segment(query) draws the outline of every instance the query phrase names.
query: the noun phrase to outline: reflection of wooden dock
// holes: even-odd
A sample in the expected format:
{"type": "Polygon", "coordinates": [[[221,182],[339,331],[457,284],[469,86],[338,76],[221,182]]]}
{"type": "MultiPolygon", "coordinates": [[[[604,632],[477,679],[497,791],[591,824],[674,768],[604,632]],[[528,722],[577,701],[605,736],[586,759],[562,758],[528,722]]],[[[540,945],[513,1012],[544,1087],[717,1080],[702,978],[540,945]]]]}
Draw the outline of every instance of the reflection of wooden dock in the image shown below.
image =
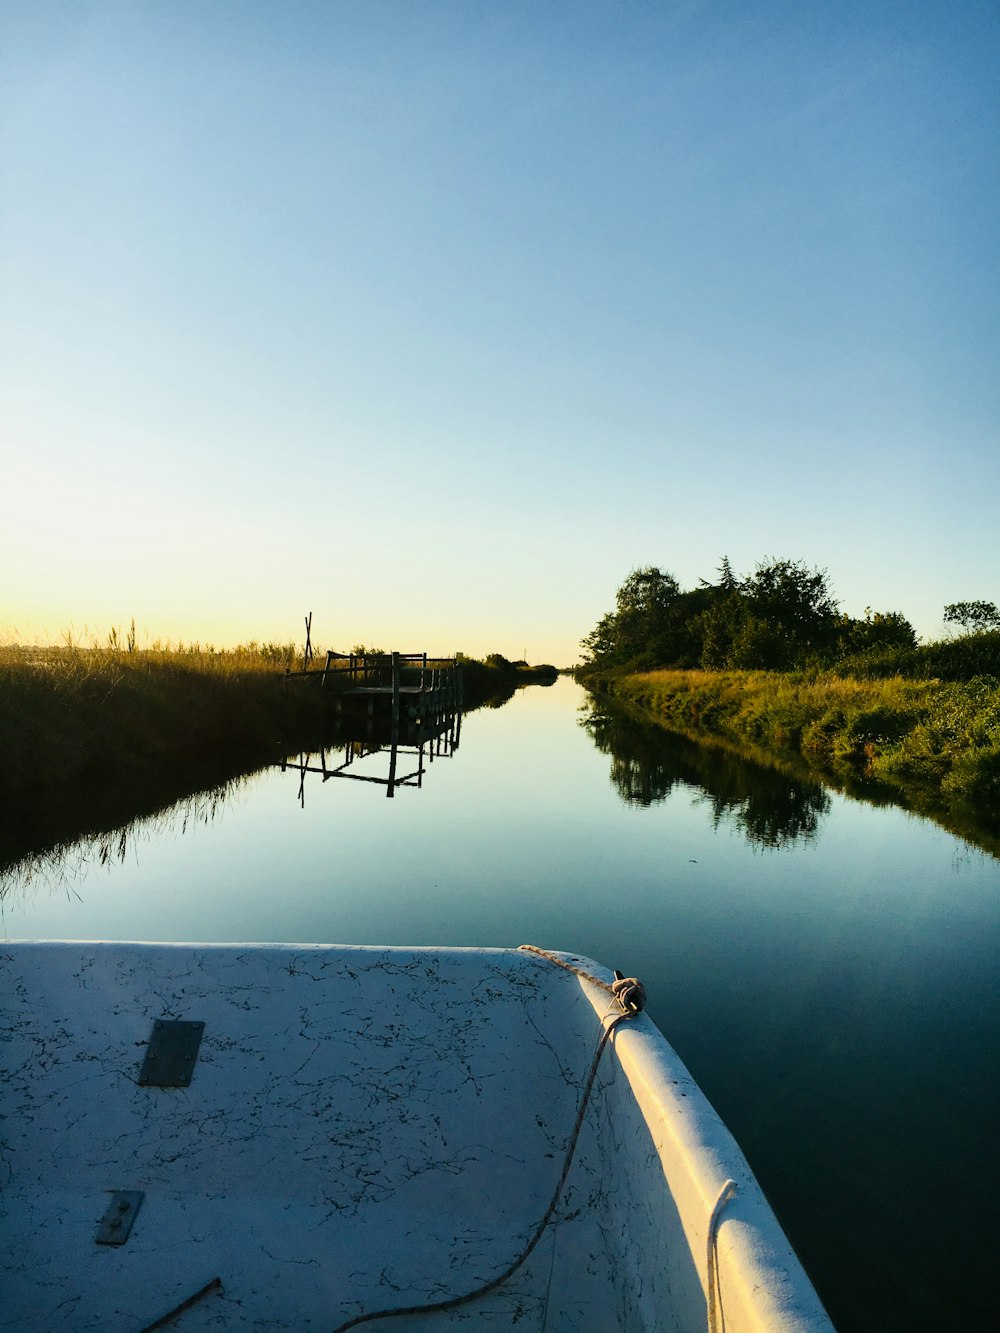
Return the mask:
{"type": "Polygon", "coordinates": [[[343,738],[340,763],[334,759],[338,746],[320,750],[317,763],[311,755],[300,754],[298,761],[286,759],[281,762],[282,771],[292,770],[300,773],[299,798],[303,805],[306,773],[321,775],[324,783],[330,779],[341,778],[386,786],[386,795],[391,798],[399,786],[422,787],[427,767],[437,758],[451,758],[458,748],[461,732],[461,713],[455,710],[437,715],[433,721],[420,720],[390,726],[387,739],[384,724],[380,726],[373,718],[343,718],[342,723],[343,738]],[[353,771],[358,762],[380,754],[389,754],[388,777],[353,771]],[[417,767],[399,776],[399,756],[414,756],[417,767]]]}

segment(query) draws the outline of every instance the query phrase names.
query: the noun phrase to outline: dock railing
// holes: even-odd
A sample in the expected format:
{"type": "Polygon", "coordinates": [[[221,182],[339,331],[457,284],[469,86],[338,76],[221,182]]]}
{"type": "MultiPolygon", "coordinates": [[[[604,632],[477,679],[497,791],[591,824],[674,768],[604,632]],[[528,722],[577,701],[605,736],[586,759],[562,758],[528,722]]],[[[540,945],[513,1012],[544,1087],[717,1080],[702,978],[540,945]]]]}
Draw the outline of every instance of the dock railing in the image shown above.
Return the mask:
{"type": "Polygon", "coordinates": [[[458,658],[430,658],[427,653],[341,653],[327,651],[325,663],[320,673],[321,685],[325,688],[334,674],[350,682],[342,693],[362,695],[389,694],[393,698],[395,711],[399,695],[447,695],[454,704],[461,706],[461,666],[458,658]]]}
{"type": "Polygon", "coordinates": [[[385,703],[390,705],[389,716],[393,727],[397,729],[403,717],[421,724],[435,723],[463,709],[462,658],[430,658],[427,653],[341,653],[329,650],[323,668],[285,673],[286,686],[292,679],[316,681],[322,689],[337,684],[330,690],[332,707],[336,713],[365,711],[370,719],[384,713],[385,703]]]}

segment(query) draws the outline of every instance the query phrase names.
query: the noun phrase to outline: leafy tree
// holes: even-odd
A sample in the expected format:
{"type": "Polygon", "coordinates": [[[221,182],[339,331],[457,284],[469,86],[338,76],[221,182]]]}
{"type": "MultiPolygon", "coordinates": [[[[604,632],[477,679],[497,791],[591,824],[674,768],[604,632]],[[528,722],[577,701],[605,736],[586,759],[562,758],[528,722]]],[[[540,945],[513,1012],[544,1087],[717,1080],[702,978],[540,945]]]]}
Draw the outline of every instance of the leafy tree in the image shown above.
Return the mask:
{"type": "Polygon", "coordinates": [[[994,602],[979,601],[965,601],[946,605],[944,609],[944,619],[946,623],[959,624],[968,633],[976,633],[1000,628],[1000,612],[994,602]]]}
{"type": "Polygon", "coordinates": [[[732,569],[728,556],[723,556],[718,570],[719,576],[719,582],[718,586],[721,591],[728,594],[738,589],[739,583],[732,569]]]}
{"type": "Polygon", "coordinates": [[[776,623],[747,609],[743,615],[738,629],[730,646],[727,665],[736,669],[771,669],[775,670],[786,669],[795,664],[793,647],[776,623]]]}
{"type": "Polygon", "coordinates": [[[610,612],[604,615],[592,632],[580,641],[589,661],[604,663],[611,663],[615,656],[618,644],[617,635],[617,624],[615,614],[610,612]]]}
{"type": "Polygon", "coordinates": [[[685,617],[679,606],[683,596],[676,578],[654,566],[648,566],[631,572],[616,593],[616,610],[603,616],[593,632],[580,642],[593,663],[606,666],[621,665],[654,666],[672,661],[675,654],[674,635],[682,627],[685,617]]]}
{"type": "Polygon", "coordinates": [[[641,653],[660,637],[670,620],[671,609],[680,592],[680,587],[675,577],[654,566],[649,566],[631,572],[616,594],[618,636],[623,645],[641,653]]]}
{"type": "MultiPolygon", "coordinates": [[[[741,590],[748,604],[751,629],[750,640],[757,649],[757,666],[786,669],[827,653],[834,642],[838,607],[829,590],[826,570],[810,570],[802,562],[773,558],[769,563],[760,564],[753,575],[743,583],[741,590]]],[[[755,665],[747,660],[745,666],[755,665]]]]}
{"type": "Polygon", "coordinates": [[[669,642],[663,646],[669,650],[663,662],[682,668],[695,668],[701,664],[704,633],[704,619],[716,600],[717,591],[709,585],[702,585],[695,589],[680,594],[675,604],[669,642]]]}
{"type": "Polygon", "coordinates": [[[872,612],[870,608],[866,608],[864,620],[854,619],[845,615],[840,618],[837,627],[837,647],[840,656],[853,656],[863,653],[873,653],[888,649],[914,649],[918,640],[912,625],[900,612],[872,612]]]}
{"type": "Polygon", "coordinates": [[[746,617],[745,601],[736,582],[728,588],[721,584],[716,591],[712,603],[701,618],[701,665],[709,669],[723,669],[732,663],[733,644],[741,633],[746,617]]]}
{"type": "Polygon", "coordinates": [[[703,621],[702,664],[708,668],[767,669],[785,670],[830,655],[836,637],[837,605],[830,592],[825,571],[809,569],[801,562],[778,558],[758,565],[753,575],[737,581],[726,558],[720,569],[721,580],[713,603],[703,621]]]}
{"type": "Polygon", "coordinates": [[[812,661],[830,659],[835,649],[838,622],[837,605],[829,590],[826,573],[783,558],[760,564],[752,575],[742,581],[736,577],[727,557],[722,557],[717,585],[704,582],[694,590],[683,592],[674,576],[652,565],[632,571],[617,593],[615,610],[606,614],[582,643],[590,664],[599,667],[630,666],[639,670],[660,667],[757,668],[786,669],[812,661]]]}

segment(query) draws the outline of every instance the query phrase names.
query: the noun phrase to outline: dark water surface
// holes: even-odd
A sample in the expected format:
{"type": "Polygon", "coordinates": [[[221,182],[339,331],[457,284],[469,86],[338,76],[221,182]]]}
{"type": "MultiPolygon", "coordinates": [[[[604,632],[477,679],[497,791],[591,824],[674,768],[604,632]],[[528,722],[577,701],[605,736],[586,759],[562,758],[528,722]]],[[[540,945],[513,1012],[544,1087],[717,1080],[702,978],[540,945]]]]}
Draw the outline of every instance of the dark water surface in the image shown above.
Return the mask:
{"type": "MultiPolygon", "coordinates": [[[[457,753],[429,764],[421,790],[402,788],[388,801],[383,786],[306,775],[301,805],[299,774],[273,770],[234,787],[223,800],[198,797],[167,816],[0,878],[5,938],[52,938],[545,946],[580,952],[645,980],[651,1013],[739,1140],[840,1331],[992,1328],[997,1179],[994,1141],[1000,1119],[997,1055],[1000,936],[1000,863],[902,810],[869,806],[611,713],[592,713],[580,688],[563,679],[550,689],[529,688],[504,707],[466,716],[457,753]]],[[[384,756],[357,761],[349,771],[384,777],[384,756]]]]}

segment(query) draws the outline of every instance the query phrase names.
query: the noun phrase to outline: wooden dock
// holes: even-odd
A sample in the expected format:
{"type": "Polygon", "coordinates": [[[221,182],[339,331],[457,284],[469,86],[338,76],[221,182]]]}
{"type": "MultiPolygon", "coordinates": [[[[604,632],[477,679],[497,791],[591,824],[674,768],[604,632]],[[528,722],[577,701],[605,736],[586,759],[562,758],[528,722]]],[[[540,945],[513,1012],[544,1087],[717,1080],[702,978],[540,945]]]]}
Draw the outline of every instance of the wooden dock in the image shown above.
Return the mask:
{"type": "Polygon", "coordinates": [[[335,695],[334,706],[337,711],[362,707],[371,717],[388,706],[392,720],[397,722],[404,716],[419,723],[433,723],[448,714],[460,711],[462,706],[462,669],[458,658],[432,659],[426,653],[344,654],[329,651],[323,668],[321,684],[325,687],[332,673],[346,673],[349,684],[335,695]]]}
{"type": "Polygon", "coordinates": [[[325,780],[341,776],[383,783],[390,798],[398,786],[422,785],[425,759],[450,756],[457,747],[461,726],[462,698],[462,670],[460,658],[429,658],[426,653],[340,653],[328,651],[323,668],[285,673],[287,678],[309,679],[330,690],[332,711],[339,717],[343,736],[351,742],[340,765],[328,765],[323,753],[318,766],[311,766],[303,759],[292,765],[302,773],[319,772],[325,780]],[[347,772],[357,757],[384,752],[389,753],[389,775],[385,779],[347,772]],[[417,770],[402,777],[397,775],[397,757],[408,753],[418,756],[417,770]]]}

